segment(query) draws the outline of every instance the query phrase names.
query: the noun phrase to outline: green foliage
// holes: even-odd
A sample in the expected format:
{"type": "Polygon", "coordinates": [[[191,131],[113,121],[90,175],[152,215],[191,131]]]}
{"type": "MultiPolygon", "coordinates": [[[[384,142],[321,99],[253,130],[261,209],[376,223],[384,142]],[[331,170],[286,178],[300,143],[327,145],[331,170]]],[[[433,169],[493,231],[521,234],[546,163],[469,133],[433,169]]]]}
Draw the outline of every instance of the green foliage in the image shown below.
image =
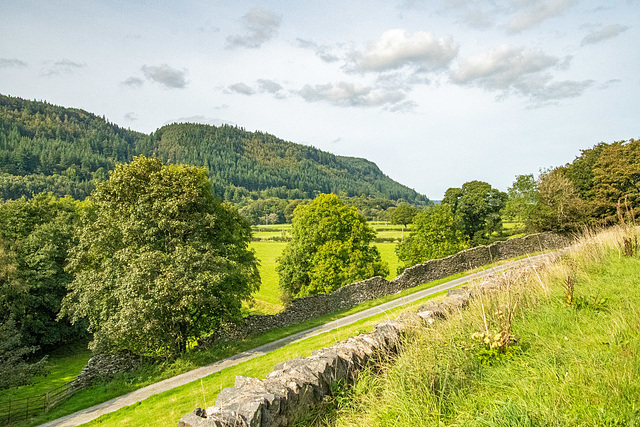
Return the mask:
{"type": "Polygon", "coordinates": [[[516,344],[512,344],[505,346],[493,346],[490,344],[481,343],[475,350],[475,354],[480,364],[484,366],[489,366],[499,362],[513,360],[523,351],[521,346],[516,344]]]}
{"type": "Polygon", "coordinates": [[[508,197],[507,194],[491,187],[490,184],[480,181],[471,181],[463,184],[461,188],[449,188],[445,193],[442,203],[450,206],[454,214],[459,214],[462,220],[465,233],[469,239],[472,246],[489,243],[493,240],[492,235],[495,233],[502,236],[502,223],[500,212],[505,206],[508,197]]]}
{"type": "Polygon", "coordinates": [[[28,384],[32,376],[46,374],[46,355],[38,361],[30,363],[28,359],[38,350],[39,347],[24,345],[21,335],[12,316],[4,321],[0,321],[0,389],[28,384]]]}
{"type": "Polygon", "coordinates": [[[628,202],[637,209],[640,207],[640,189],[637,184],[640,180],[640,140],[631,139],[627,141],[619,141],[611,143],[600,143],[590,149],[582,150],[581,154],[572,163],[555,169],[560,174],[567,178],[573,185],[583,203],[587,220],[591,219],[601,223],[608,224],[615,223],[617,219],[616,210],[616,205],[619,199],[626,196],[628,202]]]}
{"type": "Polygon", "coordinates": [[[48,349],[61,343],[80,338],[85,335],[85,325],[80,324],[73,326],[67,321],[57,321],[62,299],[67,293],[67,286],[72,280],[72,275],[64,270],[69,250],[76,244],[74,234],[79,218],[79,203],[69,197],[57,198],[49,194],[38,194],[30,200],[22,199],[0,203],[0,278],[0,321],[5,321],[12,315],[25,343],[42,347],[48,349]]]}
{"type": "Polygon", "coordinates": [[[396,254],[403,263],[398,269],[398,273],[411,266],[422,263],[428,260],[447,256],[468,248],[467,238],[464,234],[463,224],[459,215],[453,215],[450,205],[442,204],[430,207],[420,212],[415,216],[413,228],[409,237],[403,242],[397,245],[396,254]]]}
{"type": "Polygon", "coordinates": [[[409,224],[413,223],[415,217],[418,212],[416,207],[405,204],[400,204],[392,210],[390,217],[391,224],[401,224],[404,228],[409,224]]]}
{"type": "MultiPolygon", "coordinates": [[[[230,202],[237,203],[253,199],[310,199],[321,193],[331,192],[352,197],[364,196],[387,200],[405,200],[411,203],[429,203],[427,198],[385,176],[375,164],[364,159],[338,156],[308,146],[287,142],[262,132],[248,132],[241,128],[224,125],[220,127],[185,123],[167,125],[148,135],[126,130],[85,111],[0,95],[0,199],[14,199],[45,191],[61,196],[69,194],[78,199],[83,199],[90,194],[96,183],[106,179],[106,171],[113,170],[116,163],[130,161],[136,155],[156,156],[171,164],[188,164],[207,167],[214,194],[230,202]]],[[[277,214],[284,220],[284,211],[278,210],[277,214]]]]}
{"type": "Polygon", "coordinates": [[[587,224],[589,206],[585,203],[572,181],[567,178],[559,169],[542,172],[537,181],[533,180],[533,175],[518,175],[513,185],[509,190],[509,196],[504,213],[525,226],[525,231],[532,232],[552,231],[557,232],[578,231],[582,225],[587,224]]]}
{"type": "Polygon", "coordinates": [[[232,207],[222,204],[213,197],[205,169],[182,165],[163,165],[161,161],[140,156],[128,164],[118,165],[108,181],[99,184],[91,197],[77,246],[71,253],[69,269],[75,276],[63,305],[62,313],[75,321],[86,317],[93,335],[92,348],[97,351],[129,350],[139,354],[175,354],[184,351],[189,340],[211,332],[220,322],[238,320],[241,316],[241,304],[259,287],[259,277],[253,251],[249,250],[250,227],[232,207]]]}
{"type": "Polygon", "coordinates": [[[539,197],[539,191],[537,183],[532,174],[526,175],[518,175],[512,186],[508,190],[508,199],[505,206],[504,215],[509,218],[525,226],[525,231],[529,232],[536,231],[536,222],[537,208],[539,197]]]}
{"type": "Polygon", "coordinates": [[[295,209],[292,230],[292,239],[279,259],[277,269],[280,279],[280,285],[285,299],[323,292],[330,292],[346,284],[378,275],[384,276],[388,275],[388,267],[383,263],[376,247],[369,244],[376,237],[374,232],[354,207],[350,207],[341,202],[338,197],[332,194],[321,194],[309,205],[300,205],[295,209]]]}
{"type": "Polygon", "coordinates": [[[540,176],[538,185],[539,193],[534,220],[536,231],[553,231],[557,232],[574,231],[579,230],[584,223],[587,217],[587,207],[572,182],[557,170],[542,173],[540,176]]]}

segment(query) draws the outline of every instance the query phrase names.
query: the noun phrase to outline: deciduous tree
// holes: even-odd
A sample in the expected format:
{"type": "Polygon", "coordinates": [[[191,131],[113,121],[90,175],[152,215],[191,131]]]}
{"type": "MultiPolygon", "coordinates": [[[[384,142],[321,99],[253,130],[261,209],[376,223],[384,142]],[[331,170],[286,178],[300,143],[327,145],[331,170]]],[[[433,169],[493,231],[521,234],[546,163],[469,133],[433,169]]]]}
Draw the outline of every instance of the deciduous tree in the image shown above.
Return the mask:
{"type": "Polygon", "coordinates": [[[70,271],[76,275],[63,304],[63,313],[75,321],[86,317],[93,335],[91,346],[94,351],[113,351],[126,349],[138,354],[174,354],[185,350],[188,341],[208,334],[222,322],[236,320],[241,317],[241,305],[260,285],[254,253],[249,249],[250,227],[235,209],[214,199],[205,169],[183,165],[165,165],[159,160],[139,156],[128,164],[118,165],[107,181],[100,183],[88,201],[89,207],[79,239],[70,259],[70,271]]]}
{"type": "Polygon", "coordinates": [[[397,269],[400,274],[404,269],[429,260],[444,257],[456,253],[469,247],[460,216],[454,215],[450,206],[446,204],[441,204],[430,207],[420,212],[415,216],[413,228],[408,238],[396,247],[396,254],[404,264],[397,269]]]}
{"type": "Polygon", "coordinates": [[[393,210],[390,217],[392,224],[400,224],[403,226],[402,233],[402,240],[404,240],[404,230],[407,225],[412,223],[415,217],[418,212],[417,208],[407,204],[401,204],[396,207],[393,210]]]}
{"type": "Polygon", "coordinates": [[[73,326],[67,321],[56,321],[63,297],[67,294],[67,285],[72,281],[72,275],[65,271],[69,249],[77,243],[74,236],[79,216],[79,203],[69,197],[58,198],[48,194],[41,193],[28,200],[24,198],[0,203],[0,270],[4,271],[0,276],[0,321],[5,321],[12,316],[25,344],[43,347],[52,347],[84,336],[87,328],[81,324],[73,326]]]}
{"type": "Polygon", "coordinates": [[[378,275],[386,276],[389,268],[383,263],[376,247],[369,244],[375,238],[375,231],[369,227],[364,218],[355,208],[346,205],[334,194],[321,194],[310,204],[296,206],[292,224],[292,239],[279,259],[277,268],[284,299],[323,292],[330,292],[346,284],[378,275]]]}
{"type": "Polygon", "coordinates": [[[489,243],[492,239],[492,233],[502,234],[502,224],[500,212],[504,207],[507,199],[507,194],[491,187],[488,183],[480,181],[471,181],[463,184],[461,188],[452,188],[448,189],[441,203],[450,205],[454,214],[459,214],[463,222],[465,233],[468,237],[472,246],[489,243]]]}

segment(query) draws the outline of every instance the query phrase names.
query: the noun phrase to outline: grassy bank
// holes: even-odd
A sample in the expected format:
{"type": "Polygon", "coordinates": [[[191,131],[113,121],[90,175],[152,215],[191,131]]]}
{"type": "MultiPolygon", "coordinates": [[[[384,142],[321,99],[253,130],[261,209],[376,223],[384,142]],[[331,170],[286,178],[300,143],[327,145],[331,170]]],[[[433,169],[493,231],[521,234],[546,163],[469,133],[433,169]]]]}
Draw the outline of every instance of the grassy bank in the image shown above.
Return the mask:
{"type": "Polygon", "coordinates": [[[38,376],[34,377],[31,383],[23,386],[0,390],[0,402],[4,402],[8,400],[15,400],[44,394],[49,390],[57,388],[74,379],[81,371],[91,356],[91,352],[87,348],[87,342],[78,342],[64,347],[49,354],[47,361],[47,368],[48,372],[46,376],[38,376]]]}
{"type": "Polygon", "coordinates": [[[640,260],[637,253],[631,257],[624,257],[619,248],[623,238],[618,230],[593,236],[555,266],[520,277],[504,276],[505,292],[476,299],[468,309],[451,319],[431,328],[418,328],[407,341],[405,349],[394,364],[375,374],[370,372],[362,375],[357,385],[338,399],[338,409],[316,417],[316,425],[355,426],[577,426],[623,426],[640,425],[640,301],[640,260]]]}

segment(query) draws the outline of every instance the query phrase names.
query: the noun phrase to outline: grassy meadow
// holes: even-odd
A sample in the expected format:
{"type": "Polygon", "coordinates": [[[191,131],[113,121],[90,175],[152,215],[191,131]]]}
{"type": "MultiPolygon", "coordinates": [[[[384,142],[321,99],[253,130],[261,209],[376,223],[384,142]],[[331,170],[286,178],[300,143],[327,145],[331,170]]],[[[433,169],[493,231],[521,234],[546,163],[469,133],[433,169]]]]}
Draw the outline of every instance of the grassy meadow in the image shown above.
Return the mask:
{"type": "Polygon", "coordinates": [[[563,256],[561,261],[545,269],[519,275],[503,276],[504,292],[486,295],[473,301],[470,307],[456,316],[429,328],[418,328],[407,340],[404,350],[393,364],[361,375],[355,387],[338,394],[332,404],[300,425],[353,426],[640,426],[640,272],[640,255],[624,256],[623,233],[613,230],[583,240],[577,249],[563,256]]]}
{"type": "MultiPolygon", "coordinates": [[[[274,224],[270,225],[261,225],[254,228],[254,239],[249,246],[256,251],[256,256],[260,261],[259,269],[262,281],[260,290],[254,296],[254,303],[246,307],[251,314],[274,314],[284,309],[280,299],[281,294],[278,284],[278,276],[276,272],[276,261],[286,246],[286,242],[281,241],[283,237],[290,236],[291,224],[274,224]]],[[[396,243],[386,242],[372,243],[377,246],[383,260],[388,264],[390,273],[387,277],[388,281],[396,276],[397,267],[401,264],[395,253],[396,243]]],[[[385,238],[400,240],[402,233],[402,226],[396,225],[388,225],[383,222],[374,222],[369,224],[378,231],[378,237],[384,234],[385,238]]],[[[404,234],[408,234],[406,228],[404,234]]]]}
{"type": "Polygon", "coordinates": [[[24,386],[16,387],[0,390],[0,402],[41,395],[52,389],[59,387],[72,380],[79,374],[91,356],[91,351],[87,349],[87,342],[81,342],[72,344],[54,351],[48,355],[47,364],[48,374],[45,376],[40,376],[34,377],[32,383],[24,386]]]}

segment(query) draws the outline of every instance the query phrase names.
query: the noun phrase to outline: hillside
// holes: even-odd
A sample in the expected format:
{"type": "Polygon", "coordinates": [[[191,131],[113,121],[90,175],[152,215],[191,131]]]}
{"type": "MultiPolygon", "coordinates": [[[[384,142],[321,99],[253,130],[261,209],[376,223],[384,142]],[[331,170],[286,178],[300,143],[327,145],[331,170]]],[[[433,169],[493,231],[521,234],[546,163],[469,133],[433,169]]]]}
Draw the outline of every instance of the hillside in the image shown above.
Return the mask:
{"type": "Polygon", "coordinates": [[[390,179],[373,163],[364,159],[339,156],[308,146],[285,141],[272,135],[260,132],[249,132],[237,127],[225,126],[218,127],[198,124],[173,124],[165,126],[148,135],[121,128],[105,119],[79,109],[60,107],[47,103],[0,95],[0,199],[13,199],[47,190],[59,196],[69,194],[78,199],[83,199],[90,194],[95,182],[106,179],[108,170],[113,169],[116,163],[129,161],[135,155],[157,156],[170,163],[183,163],[207,167],[215,193],[227,201],[239,202],[248,199],[276,197],[283,199],[310,198],[320,193],[333,193],[349,196],[363,196],[396,201],[402,199],[412,203],[428,203],[428,199],[409,188],[390,179]]]}

